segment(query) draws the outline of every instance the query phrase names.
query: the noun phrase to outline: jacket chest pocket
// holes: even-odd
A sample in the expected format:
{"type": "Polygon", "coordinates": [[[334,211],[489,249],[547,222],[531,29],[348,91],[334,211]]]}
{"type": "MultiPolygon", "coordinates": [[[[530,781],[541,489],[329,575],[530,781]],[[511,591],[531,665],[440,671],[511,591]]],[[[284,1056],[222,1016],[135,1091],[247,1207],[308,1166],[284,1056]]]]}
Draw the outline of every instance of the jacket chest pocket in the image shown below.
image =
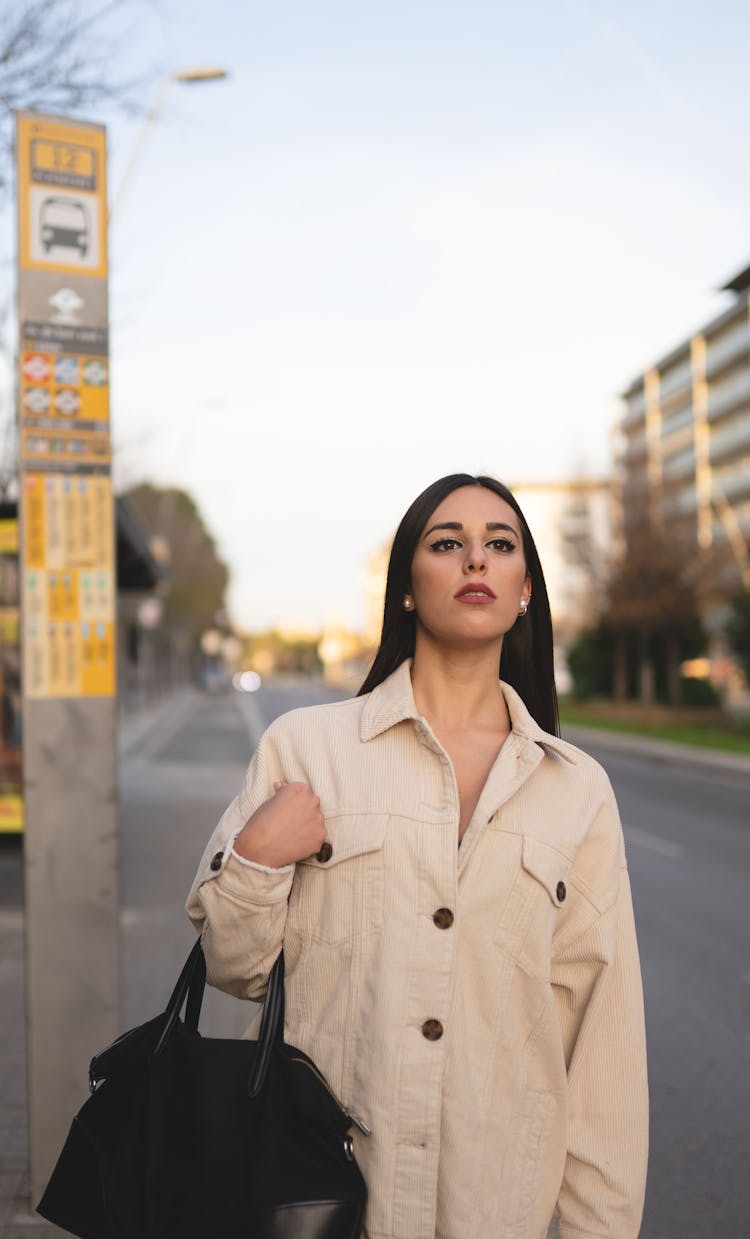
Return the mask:
{"type": "Polygon", "coordinates": [[[326,819],[327,845],[322,857],[309,857],[297,865],[289,903],[288,928],[306,938],[333,945],[349,943],[365,935],[381,931],[383,915],[383,848],[389,814],[351,814],[326,819]]]}
{"type": "Polygon", "coordinates": [[[569,898],[569,879],[572,863],[570,859],[555,848],[531,836],[524,836],[522,852],[522,870],[519,880],[525,893],[527,919],[518,959],[520,966],[531,975],[548,979],[550,975],[553,937],[558,928],[560,918],[569,898]]]}

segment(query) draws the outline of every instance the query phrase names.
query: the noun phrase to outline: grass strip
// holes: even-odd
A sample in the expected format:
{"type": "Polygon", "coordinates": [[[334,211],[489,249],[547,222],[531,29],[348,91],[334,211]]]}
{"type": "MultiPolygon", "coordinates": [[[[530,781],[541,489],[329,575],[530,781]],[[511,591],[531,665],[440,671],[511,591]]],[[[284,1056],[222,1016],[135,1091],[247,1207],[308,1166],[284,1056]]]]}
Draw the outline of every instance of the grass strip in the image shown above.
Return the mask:
{"type": "Polygon", "coordinates": [[[582,707],[570,706],[563,704],[560,709],[561,724],[578,725],[592,728],[650,737],[656,739],[743,754],[750,756],[750,731],[746,724],[738,723],[736,727],[731,726],[723,727],[712,724],[650,723],[643,721],[620,719],[588,711],[582,707]]]}

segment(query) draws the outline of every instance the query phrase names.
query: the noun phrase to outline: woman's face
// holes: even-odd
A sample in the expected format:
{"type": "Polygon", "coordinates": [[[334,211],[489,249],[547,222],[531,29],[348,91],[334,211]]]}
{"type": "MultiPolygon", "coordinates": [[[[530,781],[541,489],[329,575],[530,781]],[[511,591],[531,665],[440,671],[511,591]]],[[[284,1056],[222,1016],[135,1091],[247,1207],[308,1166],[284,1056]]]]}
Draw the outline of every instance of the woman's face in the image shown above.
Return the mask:
{"type": "Polygon", "coordinates": [[[455,490],[437,507],[428,521],[417,545],[412,562],[412,595],[418,624],[438,640],[460,644],[498,640],[512,627],[518,617],[521,600],[530,600],[530,581],[524,557],[520,523],[513,509],[493,491],[481,486],[468,486],[455,490]]]}

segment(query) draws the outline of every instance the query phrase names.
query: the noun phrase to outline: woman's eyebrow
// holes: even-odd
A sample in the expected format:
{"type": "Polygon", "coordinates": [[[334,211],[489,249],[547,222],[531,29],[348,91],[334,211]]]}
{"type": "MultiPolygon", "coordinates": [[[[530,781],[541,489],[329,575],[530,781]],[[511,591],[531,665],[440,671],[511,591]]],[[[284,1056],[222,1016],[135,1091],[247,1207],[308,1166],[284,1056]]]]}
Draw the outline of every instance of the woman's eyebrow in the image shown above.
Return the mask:
{"type": "MultiPolygon", "coordinates": [[[[423,536],[426,537],[438,530],[463,531],[463,526],[461,522],[444,522],[430,527],[423,536]]],[[[514,536],[519,537],[518,531],[510,524],[498,522],[488,522],[485,527],[488,532],[492,532],[500,530],[505,530],[514,534],[514,536]]]]}
{"type": "Polygon", "coordinates": [[[491,523],[487,523],[486,528],[489,531],[505,530],[513,533],[516,537],[520,536],[517,530],[510,524],[498,522],[493,522],[491,523]]]}
{"type": "Polygon", "coordinates": [[[423,536],[426,537],[433,532],[437,530],[463,531],[463,525],[459,522],[452,521],[454,522],[445,522],[437,524],[428,529],[423,536]]]}

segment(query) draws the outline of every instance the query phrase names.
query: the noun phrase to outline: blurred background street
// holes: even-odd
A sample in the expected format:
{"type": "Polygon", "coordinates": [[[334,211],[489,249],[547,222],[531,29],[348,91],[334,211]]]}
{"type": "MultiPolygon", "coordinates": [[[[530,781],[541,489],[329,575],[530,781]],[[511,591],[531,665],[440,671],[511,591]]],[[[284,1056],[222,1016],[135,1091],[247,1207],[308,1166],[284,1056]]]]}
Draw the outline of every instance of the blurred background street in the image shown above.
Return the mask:
{"type": "MultiPolygon", "coordinates": [[[[2,0],[0,17],[0,435],[0,1237],[32,1239],[52,1231],[28,1213],[29,1171],[40,1177],[78,1077],[78,1060],[101,1048],[94,1029],[131,1026],[161,1008],[192,938],[182,904],[204,842],[239,782],[262,728],[281,710],[349,694],[363,679],[379,640],[389,546],[399,517],[424,486],[447,472],[491,473],[512,487],[535,538],[549,591],[563,732],[602,760],[619,796],[629,854],[647,997],[653,1134],[644,1239],[750,1239],[750,899],[750,163],[745,156],[750,105],[750,6],[739,0],[690,5],[672,0],[550,0],[262,4],[255,0],[2,0]]],[[[235,1035],[250,1018],[242,1003],[211,993],[204,1028],[235,1035]]]]}
{"type": "MultiPolygon", "coordinates": [[[[643,1239],[743,1239],[748,1235],[747,1148],[750,1078],[748,1059],[750,903],[746,891],[750,862],[750,824],[747,817],[750,770],[695,767],[688,761],[653,760],[644,743],[642,752],[595,751],[612,778],[621,807],[633,886],[646,993],[652,1104],[652,1153],[643,1239]]],[[[182,908],[198,859],[213,826],[238,787],[259,732],[281,711],[342,696],[316,681],[278,681],[252,694],[228,692],[211,695],[187,688],[122,729],[121,748],[123,1027],[135,1025],[162,1008],[193,938],[182,908]]],[[[0,1233],[4,1239],[36,1239],[53,1229],[30,1221],[23,1199],[26,1177],[23,1048],[21,841],[5,838],[0,853],[2,968],[0,975],[0,1133],[2,1141],[0,1160],[0,1233]]],[[[211,1035],[238,1035],[249,1021],[252,1006],[209,990],[202,1028],[211,1035]]],[[[81,1102],[86,1098],[86,1081],[81,1079],[81,1102]]]]}

